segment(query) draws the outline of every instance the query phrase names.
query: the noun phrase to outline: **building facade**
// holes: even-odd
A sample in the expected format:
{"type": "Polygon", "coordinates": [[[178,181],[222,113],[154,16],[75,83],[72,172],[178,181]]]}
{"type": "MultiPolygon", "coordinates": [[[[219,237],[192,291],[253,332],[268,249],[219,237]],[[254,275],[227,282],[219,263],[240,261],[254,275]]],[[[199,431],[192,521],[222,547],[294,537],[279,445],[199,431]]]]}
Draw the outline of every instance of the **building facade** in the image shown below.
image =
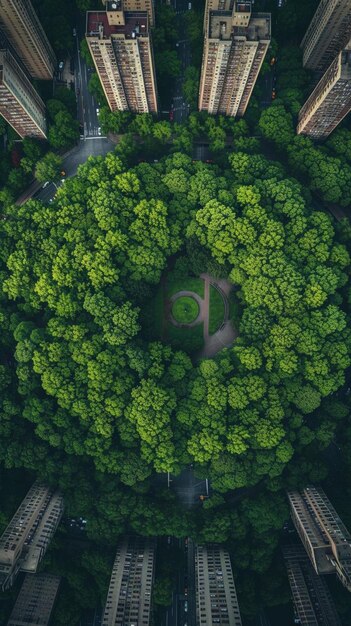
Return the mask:
{"type": "Polygon", "coordinates": [[[196,622],[197,626],[208,626],[213,624],[217,624],[221,626],[241,626],[242,622],[237,598],[229,553],[219,545],[213,544],[207,545],[197,545],[195,549],[195,577],[196,599],[196,622]]]}
{"type": "Polygon", "coordinates": [[[30,76],[37,79],[48,80],[52,79],[56,65],[56,61],[54,53],[49,43],[45,33],[32,6],[30,0],[0,0],[0,29],[2,30],[22,61],[30,76]]]}
{"type": "Polygon", "coordinates": [[[147,11],[126,11],[123,3],[107,2],[105,11],[91,11],[87,12],[86,39],[107,100],[111,110],[127,110],[138,113],[157,113],[158,109],[156,84],[151,36],[149,30],[149,20],[147,11]]]}
{"type": "Polygon", "coordinates": [[[207,0],[204,23],[205,33],[199,95],[199,110],[204,110],[211,114],[220,114],[240,117],[244,115],[260,70],[270,43],[271,35],[271,14],[261,13],[255,14],[251,12],[252,6],[251,1],[207,0]]]}
{"type": "Polygon", "coordinates": [[[7,50],[0,50],[0,113],[4,118],[14,129],[20,137],[30,136],[41,139],[46,139],[46,129],[45,106],[41,99],[12,54],[7,50]]]}
{"type": "Polygon", "coordinates": [[[321,488],[309,486],[301,493],[293,491],[287,492],[290,504],[292,520],[314,568],[317,574],[336,573],[343,585],[351,592],[351,536],[325,494],[321,488]]]}
{"type": "Polygon", "coordinates": [[[292,544],[283,547],[283,554],[287,570],[296,619],[301,626],[341,626],[341,622],[336,611],[336,609],[326,583],[321,577],[317,575],[310,563],[301,545],[292,544]]]}
{"type": "Polygon", "coordinates": [[[154,540],[140,537],[127,537],[119,543],[110,582],[106,604],[103,617],[102,626],[149,626],[151,613],[151,596],[154,577],[155,545],[154,540]]]}
{"type": "Polygon", "coordinates": [[[48,626],[50,618],[58,592],[60,581],[60,577],[46,573],[34,575],[26,575],[9,620],[6,626],[48,626]]]}
{"type": "Polygon", "coordinates": [[[0,538],[0,588],[5,589],[12,585],[19,571],[35,573],[57,528],[63,513],[63,499],[59,492],[54,492],[51,488],[36,482],[31,488],[0,538]]]}
{"type": "Polygon", "coordinates": [[[347,44],[351,36],[351,0],[321,0],[319,5],[301,44],[303,52],[303,65],[308,69],[318,72],[324,72],[328,67],[337,55],[347,44]]]}
{"type": "Polygon", "coordinates": [[[339,53],[331,64],[302,108],[299,114],[299,119],[297,129],[297,134],[305,134],[317,140],[325,139],[351,110],[351,46],[339,53]]]}

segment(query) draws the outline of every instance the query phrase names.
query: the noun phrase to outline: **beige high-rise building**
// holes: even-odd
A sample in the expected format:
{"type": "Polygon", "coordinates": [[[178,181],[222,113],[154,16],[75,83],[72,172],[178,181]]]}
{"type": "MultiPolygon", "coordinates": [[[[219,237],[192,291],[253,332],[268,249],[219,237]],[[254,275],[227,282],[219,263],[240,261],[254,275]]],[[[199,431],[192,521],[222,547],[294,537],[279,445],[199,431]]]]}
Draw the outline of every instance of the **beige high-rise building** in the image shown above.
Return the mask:
{"type": "Polygon", "coordinates": [[[138,113],[157,113],[158,107],[154,63],[148,16],[147,12],[138,10],[126,11],[123,3],[107,2],[105,11],[91,11],[87,12],[86,36],[87,42],[106,97],[111,110],[127,110],[138,113]]]}
{"type": "Polygon", "coordinates": [[[351,44],[348,47],[339,53],[329,67],[300,111],[297,129],[297,134],[305,134],[317,140],[326,139],[342,120],[351,111],[351,44]]]}
{"type": "Polygon", "coordinates": [[[303,65],[307,68],[319,72],[324,72],[337,55],[347,44],[351,36],[351,0],[321,0],[319,5],[301,44],[303,52],[303,65]]]}
{"type": "Polygon", "coordinates": [[[204,19],[205,33],[199,96],[199,111],[204,110],[211,114],[221,114],[240,117],[244,115],[259,73],[271,40],[271,15],[264,13],[251,13],[252,5],[251,1],[208,0],[204,19]]]}
{"type": "Polygon", "coordinates": [[[26,575],[9,620],[6,626],[48,626],[58,591],[60,582],[60,577],[47,573],[32,575],[26,575]]]}
{"type": "Polygon", "coordinates": [[[151,598],[154,576],[155,540],[138,537],[127,537],[121,541],[118,547],[112,573],[103,619],[102,626],[149,626],[151,613],[151,598]]]}
{"type": "Polygon", "coordinates": [[[195,548],[195,577],[196,599],[196,626],[241,626],[242,624],[229,553],[219,545],[213,544],[207,545],[197,545],[195,548]]]}
{"type": "Polygon", "coordinates": [[[301,493],[294,491],[287,492],[290,504],[292,520],[315,570],[317,574],[336,573],[344,586],[351,592],[351,536],[325,494],[321,488],[309,486],[301,493]]]}
{"type": "Polygon", "coordinates": [[[46,139],[46,129],[45,106],[41,99],[25,74],[11,53],[7,50],[0,50],[0,113],[4,118],[22,138],[26,136],[35,137],[41,139],[46,139]]]}
{"type": "Polygon", "coordinates": [[[53,76],[56,64],[55,56],[37,16],[31,4],[30,0],[0,0],[0,29],[2,30],[20,58],[29,74],[34,78],[46,80],[50,80],[53,76]]]}
{"type": "Polygon", "coordinates": [[[35,573],[57,528],[63,513],[63,499],[59,492],[54,492],[51,488],[36,482],[31,488],[0,538],[0,588],[6,589],[12,585],[19,571],[35,573]]]}
{"type": "Polygon", "coordinates": [[[295,613],[295,618],[301,626],[341,626],[341,621],[338,616],[336,609],[328,588],[322,577],[318,576],[312,567],[301,545],[292,544],[283,547],[284,560],[285,560],[295,613]]]}

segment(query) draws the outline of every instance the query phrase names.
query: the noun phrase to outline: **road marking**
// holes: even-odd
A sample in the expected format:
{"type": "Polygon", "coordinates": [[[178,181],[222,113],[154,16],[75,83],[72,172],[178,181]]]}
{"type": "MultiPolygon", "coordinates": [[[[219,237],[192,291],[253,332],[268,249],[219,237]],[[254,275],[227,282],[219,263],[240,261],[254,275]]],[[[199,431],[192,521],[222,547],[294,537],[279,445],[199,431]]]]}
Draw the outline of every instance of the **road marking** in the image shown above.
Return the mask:
{"type": "Polygon", "coordinates": [[[96,139],[94,140],[101,139],[107,139],[107,136],[90,136],[88,135],[84,138],[87,140],[92,140],[96,139]]]}

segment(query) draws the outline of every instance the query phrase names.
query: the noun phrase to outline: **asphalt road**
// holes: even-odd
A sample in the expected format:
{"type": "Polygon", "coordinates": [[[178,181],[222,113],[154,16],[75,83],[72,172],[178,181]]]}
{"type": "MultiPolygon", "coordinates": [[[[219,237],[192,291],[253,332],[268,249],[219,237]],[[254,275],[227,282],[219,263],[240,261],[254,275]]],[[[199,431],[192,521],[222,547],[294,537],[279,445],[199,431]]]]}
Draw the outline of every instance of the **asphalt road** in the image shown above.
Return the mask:
{"type": "Polygon", "coordinates": [[[272,94],[273,86],[275,83],[275,71],[269,72],[262,78],[262,88],[261,107],[266,108],[271,105],[272,101],[272,94]]]}
{"type": "Polygon", "coordinates": [[[193,545],[190,539],[177,539],[172,537],[171,542],[167,547],[168,549],[179,543],[179,548],[184,551],[185,561],[184,570],[179,571],[177,577],[176,585],[172,595],[172,605],[165,611],[162,623],[158,626],[196,626],[195,613],[191,611],[191,597],[195,598],[194,580],[194,565],[191,569],[191,574],[189,577],[189,549],[192,556],[193,554],[193,545]]]}
{"type": "MultiPolygon", "coordinates": [[[[171,607],[166,611],[161,626],[196,626],[195,580],[194,545],[192,539],[180,540],[171,537],[171,545],[179,541],[179,547],[184,549],[186,560],[184,571],[179,571],[176,587],[173,592],[171,607]]],[[[174,476],[169,474],[167,479],[169,488],[175,490],[184,507],[189,508],[200,503],[200,495],[208,496],[208,481],[195,478],[193,467],[188,467],[178,476],[174,476]]],[[[159,476],[155,476],[155,482],[159,488],[162,486],[159,476]]]]}
{"type": "Polygon", "coordinates": [[[178,57],[181,62],[181,74],[176,83],[171,107],[173,112],[173,120],[178,123],[180,123],[186,119],[189,113],[189,108],[183,97],[183,86],[185,70],[191,64],[191,58],[190,43],[186,38],[185,22],[183,18],[184,13],[188,10],[188,0],[173,0],[172,4],[179,17],[180,23],[180,32],[181,38],[177,43],[177,51],[178,57]]]}
{"type": "Polygon", "coordinates": [[[78,118],[83,129],[83,134],[84,138],[101,136],[101,132],[97,110],[99,105],[88,90],[88,83],[93,70],[89,68],[80,53],[79,46],[79,41],[84,35],[78,27],[76,39],[75,58],[75,85],[78,107],[78,118]]]}
{"type": "Polygon", "coordinates": [[[170,487],[175,490],[184,507],[189,508],[200,503],[200,496],[208,496],[208,481],[201,479],[197,479],[194,475],[193,469],[191,467],[186,469],[178,476],[170,475],[170,487]]]}
{"type": "MultiPolygon", "coordinates": [[[[104,155],[115,148],[114,144],[104,137],[91,138],[81,139],[77,147],[73,149],[63,162],[63,169],[66,173],[66,177],[70,177],[76,174],[78,166],[86,161],[90,155],[95,156],[104,155]]],[[[32,196],[46,202],[50,201],[55,196],[57,189],[53,183],[51,183],[37,192],[32,196]]],[[[64,183],[58,182],[57,187],[64,183]]]]}

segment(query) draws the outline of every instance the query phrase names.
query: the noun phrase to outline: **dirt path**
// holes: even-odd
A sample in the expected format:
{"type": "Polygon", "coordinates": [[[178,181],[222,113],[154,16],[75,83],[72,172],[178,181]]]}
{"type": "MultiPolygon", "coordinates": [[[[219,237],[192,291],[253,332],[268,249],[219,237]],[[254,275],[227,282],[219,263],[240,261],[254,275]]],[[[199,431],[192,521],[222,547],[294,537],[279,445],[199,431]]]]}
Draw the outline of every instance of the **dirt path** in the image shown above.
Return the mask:
{"type": "Polygon", "coordinates": [[[205,288],[205,292],[204,300],[207,304],[204,307],[204,346],[201,351],[197,355],[199,359],[208,359],[213,357],[219,351],[226,347],[230,347],[238,335],[237,331],[229,318],[229,295],[233,285],[228,280],[224,279],[218,280],[205,273],[199,276],[204,280],[205,288]],[[210,336],[209,332],[210,300],[210,286],[211,284],[217,287],[223,298],[225,306],[225,317],[223,323],[216,333],[210,336]]]}
{"type": "Polygon", "coordinates": [[[204,301],[203,299],[204,305],[204,319],[203,317],[204,325],[203,329],[204,337],[204,343],[206,343],[206,339],[209,334],[209,309],[210,287],[210,283],[208,275],[204,274],[199,276],[204,280],[204,301]]]}
{"type": "Polygon", "coordinates": [[[169,298],[170,305],[170,309],[168,313],[168,318],[174,326],[179,327],[185,327],[190,328],[204,321],[205,317],[205,312],[204,301],[196,292],[185,290],[181,290],[169,298]],[[184,324],[179,322],[173,317],[172,312],[172,306],[175,301],[181,296],[187,296],[193,298],[197,303],[199,307],[199,311],[198,315],[195,320],[189,323],[184,324]]]}
{"type": "Polygon", "coordinates": [[[204,273],[199,276],[204,282],[204,297],[202,298],[195,292],[184,290],[179,291],[165,302],[165,309],[164,322],[169,321],[176,326],[193,327],[202,322],[203,322],[203,334],[204,346],[197,355],[197,359],[210,359],[218,352],[224,348],[231,346],[238,335],[237,331],[234,327],[229,317],[230,312],[229,299],[229,295],[232,289],[232,285],[227,279],[216,279],[208,274],[204,273]],[[199,303],[199,315],[191,324],[180,324],[174,320],[171,314],[172,303],[180,296],[191,296],[199,303]],[[210,303],[210,289],[211,285],[218,290],[223,299],[225,312],[223,322],[217,332],[211,335],[209,333],[210,303]]]}

